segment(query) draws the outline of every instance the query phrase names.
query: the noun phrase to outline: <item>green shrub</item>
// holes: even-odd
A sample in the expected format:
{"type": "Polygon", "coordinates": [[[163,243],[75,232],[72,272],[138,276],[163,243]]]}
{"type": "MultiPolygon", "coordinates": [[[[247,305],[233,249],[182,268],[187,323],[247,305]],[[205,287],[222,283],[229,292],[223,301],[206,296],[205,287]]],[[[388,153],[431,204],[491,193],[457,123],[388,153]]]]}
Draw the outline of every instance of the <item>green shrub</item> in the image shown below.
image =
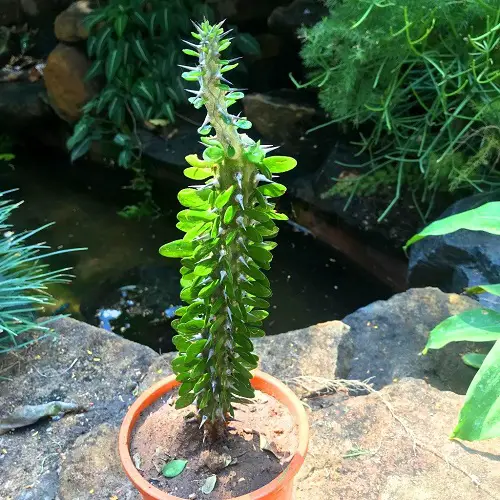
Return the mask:
{"type": "Polygon", "coordinates": [[[349,186],[355,190],[369,186],[375,173],[384,169],[389,185],[396,189],[392,201],[380,218],[384,217],[397,201],[405,187],[418,194],[423,213],[428,213],[437,192],[441,190],[450,191],[460,188],[483,190],[499,184],[500,128],[500,13],[497,0],[330,0],[326,0],[330,14],[312,28],[302,30],[304,45],[301,53],[306,67],[310,72],[310,81],[304,85],[318,87],[321,105],[331,116],[331,122],[349,123],[361,129],[360,152],[367,154],[367,160],[356,166],[367,169],[349,186]]]}
{"type": "Polygon", "coordinates": [[[193,32],[194,41],[183,52],[197,58],[197,64],[182,74],[185,80],[199,83],[199,88],[190,100],[196,108],[206,108],[207,117],[199,129],[204,146],[203,160],[192,154],[185,159],[191,166],[184,171],[189,179],[205,182],[180,191],[178,197],[185,209],[178,214],[178,228],[186,233],[183,239],[165,244],[159,251],[163,256],[181,258],[181,298],[188,304],[175,312],[180,318],[172,323],[178,334],[172,339],[180,354],[171,363],[181,385],[176,405],[179,409],[195,402],[209,435],[215,438],[224,434],[227,418],[234,416],[233,403],[246,402],[255,395],[250,382],[252,375],[250,370],[257,367],[258,361],[251,338],[263,336],[262,322],[268,315],[269,304],[266,299],[271,295],[270,282],[261,269],[268,270],[272,259],[271,251],[277,244],[268,240],[278,233],[274,220],[287,220],[286,216],[275,211],[275,204],[269,200],[284,194],[286,187],[272,180],[273,175],[293,169],[296,163],[292,157],[266,156],[273,148],[254,141],[244,133],[253,125],[245,118],[229,113],[228,108],[244,97],[243,93],[230,87],[226,73],[238,65],[232,60],[220,59],[230,45],[220,24],[213,26],[206,21],[193,32]]]}
{"type": "MultiPolygon", "coordinates": [[[[495,342],[494,346],[486,356],[476,353],[468,353],[463,356],[464,363],[479,369],[467,392],[465,402],[460,412],[459,419],[451,437],[472,441],[500,437],[500,312],[485,308],[478,308],[446,319],[430,332],[424,354],[430,349],[439,349],[451,342],[460,341],[495,342]]],[[[462,229],[487,232],[500,236],[500,202],[490,202],[480,207],[436,221],[408,241],[406,248],[425,237],[447,234],[462,229]]],[[[486,292],[500,296],[500,284],[487,284],[467,289],[469,293],[477,294],[486,292]]]]}
{"type": "MultiPolygon", "coordinates": [[[[87,52],[93,62],[86,79],[100,78],[104,83],[102,91],[83,107],[84,115],[76,125],[67,145],[73,161],[87,153],[93,142],[112,143],[117,147],[117,165],[134,171],[135,177],[130,187],[144,194],[144,201],[139,207],[131,206],[122,211],[122,215],[142,215],[157,210],[152,197],[151,184],[141,164],[142,146],[138,132],[146,122],[156,127],[176,121],[175,107],[188,99],[178,72],[178,65],[188,64],[180,49],[181,39],[189,35],[192,27],[190,19],[204,17],[212,19],[214,15],[209,6],[201,0],[111,0],[89,14],[85,21],[90,33],[87,44],[87,52]]],[[[258,43],[247,34],[239,34],[236,41],[240,50],[249,55],[259,53],[258,43]]]]}
{"type": "MultiPolygon", "coordinates": [[[[48,251],[49,247],[44,243],[28,243],[35,235],[52,224],[48,224],[35,230],[15,233],[7,221],[12,212],[20,206],[22,202],[16,203],[4,199],[0,199],[0,354],[16,348],[24,347],[35,340],[31,336],[27,338],[26,333],[30,330],[41,333],[37,339],[49,333],[50,329],[48,325],[54,318],[41,322],[36,321],[38,313],[43,311],[46,306],[53,304],[53,299],[47,289],[51,285],[57,283],[68,283],[71,277],[68,273],[69,268],[51,271],[46,261],[49,257],[72,250],[48,251]]],[[[0,193],[1,198],[12,191],[0,193]]]]}

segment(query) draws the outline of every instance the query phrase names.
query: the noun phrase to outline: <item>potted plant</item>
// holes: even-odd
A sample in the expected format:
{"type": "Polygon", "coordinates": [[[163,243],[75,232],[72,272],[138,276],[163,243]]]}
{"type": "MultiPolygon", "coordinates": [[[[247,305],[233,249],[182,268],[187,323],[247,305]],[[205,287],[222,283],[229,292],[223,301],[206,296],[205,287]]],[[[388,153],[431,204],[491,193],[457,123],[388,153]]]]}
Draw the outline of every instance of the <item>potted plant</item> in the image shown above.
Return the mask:
{"type": "Polygon", "coordinates": [[[274,220],[287,220],[270,200],[283,194],[287,188],[273,180],[274,175],[296,167],[294,158],[266,155],[275,148],[254,141],[243,132],[252,126],[248,119],[229,113],[228,108],[244,96],[240,90],[231,88],[225,74],[238,65],[234,60],[222,60],[220,54],[231,45],[220,23],[213,26],[205,20],[201,25],[195,24],[194,40],[183,53],[198,58],[198,66],[186,68],[182,78],[199,84],[189,101],[198,109],[205,107],[208,115],[198,131],[204,145],[203,160],[192,154],[186,158],[190,166],[184,172],[188,178],[203,182],[180,191],[178,199],[185,208],[178,215],[178,228],[186,233],[182,240],[173,241],[161,247],[160,254],[181,259],[181,298],[188,304],[178,310],[173,326],[179,334],[172,339],[179,352],[171,365],[175,374],[144,392],[130,408],[120,429],[119,448],[122,463],[128,476],[145,499],[191,498],[210,493],[212,498],[291,499],[293,494],[293,479],[304,460],[308,439],[307,417],[301,402],[285,385],[272,377],[256,370],[258,361],[251,338],[263,336],[262,322],[268,315],[270,284],[262,270],[269,270],[275,243],[267,241],[278,233],[274,220]],[[148,468],[158,473],[156,479],[144,471],[148,468]]]}

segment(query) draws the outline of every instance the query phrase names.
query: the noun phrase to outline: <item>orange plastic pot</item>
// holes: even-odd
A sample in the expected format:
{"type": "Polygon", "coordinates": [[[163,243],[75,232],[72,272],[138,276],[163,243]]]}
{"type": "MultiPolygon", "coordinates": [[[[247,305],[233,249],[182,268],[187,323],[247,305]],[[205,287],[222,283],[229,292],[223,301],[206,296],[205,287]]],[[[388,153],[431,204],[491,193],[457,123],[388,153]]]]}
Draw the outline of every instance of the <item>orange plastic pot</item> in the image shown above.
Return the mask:
{"type": "MultiPolygon", "coordinates": [[[[309,437],[309,428],[307,415],[301,402],[291,390],[278,380],[271,376],[258,370],[253,370],[254,377],[251,382],[253,387],[275,398],[286,406],[296,421],[298,432],[298,447],[292,459],[285,470],[275,479],[261,488],[242,496],[236,497],[232,500],[289,500],[293,499],[294,479],[304,461],[307,450],[309,437]]],[[[145,480],[134,465],[130,453],[130,442],[133,429],[142,412],[164,395],[179,385],[174,376],[170,376],[154,385],[139,396],[128,411],[121,425],[119,436],[119,452],[122,465],[128,477],[145,500],[183,500],[158,489],[145,480]]]]}

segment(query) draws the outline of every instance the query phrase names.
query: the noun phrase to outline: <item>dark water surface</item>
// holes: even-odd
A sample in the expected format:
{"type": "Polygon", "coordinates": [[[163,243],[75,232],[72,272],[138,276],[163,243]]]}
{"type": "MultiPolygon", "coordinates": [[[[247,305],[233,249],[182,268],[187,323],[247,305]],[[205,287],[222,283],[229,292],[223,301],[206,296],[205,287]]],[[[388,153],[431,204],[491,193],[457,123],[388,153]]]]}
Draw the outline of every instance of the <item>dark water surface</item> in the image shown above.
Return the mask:
{"type": "MultiPolygon", "coordinates": [[[[121,171],[114,172],[102,167],[79,165],[71,166],[63,159],[42,154],[37,157],[22,151],[11,168],[3,165],[0,174],[1,191],[18,186],[19,192],[11,194],[12,199],[26,201],[11,217],[16,230],[34,228],[52,221],[57,223],[39,236],[54,247],[88,247],[87,251],[57,256],[52,261],[53,266],[73,266],[76,278],[71,285],[54,287],[57,304],[53,309],[104,327],[163,352],[172,350],[170,320],[179,304],[179,262],[161,257],[157,252],[160,245],[183,235],[175,228],[175,215],[179,208],[175,195],[180,186],[170,186],[155,194],[162,207],[163,215],[155,220],[128,221],[116,214],[126,201],[127,193],[122,188],[121,171]]],[[[266,332],[272,335],[330,320],[339,319],[370,302],[390,296],[390,290],[353,265],[346,259],[292,223],[282,223],[269,275],[273,291],[271,315],[265,324],[266,332]]]]}

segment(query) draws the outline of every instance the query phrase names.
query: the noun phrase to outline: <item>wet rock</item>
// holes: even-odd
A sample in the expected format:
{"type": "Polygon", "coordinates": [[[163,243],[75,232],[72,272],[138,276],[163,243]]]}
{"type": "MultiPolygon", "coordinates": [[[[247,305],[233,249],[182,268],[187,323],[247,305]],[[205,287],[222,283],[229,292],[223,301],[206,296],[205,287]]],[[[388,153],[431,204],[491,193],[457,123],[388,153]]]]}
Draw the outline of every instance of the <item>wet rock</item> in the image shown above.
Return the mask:
{"type": "MultiPolygon", "coordinates": [[[[451,491],[455,500],[482,500],[486,498],[495,498],[500,490],[500,439],[465,444],[458,441],[451,441],[448,436],[456,423],[457,415],[464,397],[448,392],[441,392],[420,380],[407,379],[385,388],[377,394],[347,398],[343,396],[321,397],[323,408],[310,412],[311,438],[308,455],[297,481],[297,500],[304,500],[314,498],[329,500],[413,500],[417,499],[448,500],[451,491]]],[[[316,401],[309,399],[308,404],[314,407],[316,401]]]]}
{"type": "MultiPolygon", "coordinates": [[[[70,447],[78,437],[105,422],[117,428],[134,397],[133,392],[151,363],[157,356],[151,349],[123,339],[114,334],[71,319],[62,319],[52,323],[58,337],[41,341],[22,351],[5,355],[0,360],[0,368],[3,377],[0,381],[0,406],[3,417],[16,407],[29,404],[38,404],[53,400],[72,401],[87,408],[86,412],[43,421],[33,426],[0,436],[0,456],[0,467],[2,479],[2,496],[16,498],[32,487],[35,491],[47,491],[48,486],[44,483],[46,474],[57,474],[61,461],[61,454],[70,447]]],[[[74,500],[81,497],[75,496],[65,497],[74,500]]],[[[36,496],[37,500],[44,496],[36,496]]]]}
{"type": "Polygon", "coordinates": [[[44,99],[45,89],[42,81],[35,82],[23,81],[2,83],[0,95],[0,120],[3,125],[8,123],[9,131],[21,131],[25,132],[29,129],[34,129],[46,126],[47,122],[51,121],[54,117],[53,111],[44,99]]]}
{"type": "Polygon", "coordinates": [[[86,0],[80,0],[70,5],[66,10],[62,12],[55,18],[54,29],[57,39],[63,42],[76,42],[88,39],[88,31],[83,24],[83,19],[91,12],[90,3],[86,0]]]}
{"type": "MultiPolygon", "coordinates": [[[[435,286],[447,292],[462,292],[465,288],[478,285],[500,283],[500,236],[481,231],[460,230],[447,235],[428,237],[410,247],[410,256],[408,274],[409,285],[417,287],[426,286],[435,286]]],[[[480,194],[463,199],[455,203],[441,214],[440,219],[475,208],[491,201],[500,201],[500,193],[480,194]]],[[[482,305],[500,310],[500,299],[490,294],[481,294],[478,298],[482,305]]]]}
{"type": "Polygon", "coordinates": [[[89,82],[84,81],[85,76],[91,64],[84,52],[77,48],[60,43],[49,55],[44,72],[44,78],[47,91],[51,105],[59,116],[65,120],[71,122],[78,120],[81,115],[81,107],[93,97],[98,92],[98,85],[95,79],[89,82]]]}
{"type": "Polygon", "coordinates": [[[95,497],[104,499],[115,498],[126,500],[140,500],[140,496],[130,483],[121,466],[118,453],[117,439],[119,428],[106,424],[102,424],[83,436],[79,437],[67,452],[61,466],[59,496],[60,500],[81,500],[95,497]]]}
{"type": "Polygon", "coordinates": [[[389,384],[395,379],[410,377],[424,379],[436,387],[464,394],[476,372],[462,362],[460,355],[471,350],[484,352],[487,348],[484,344],[464,343],[452,343],[439,350],[432,350],[425,356],[419,355],[426,343],[429,332],[443,320],[455,314],[478,307],[478,303],[470,298],[453,294],[446,294],[434,288],[412,289],[397,295],[386,301],[377,301],[347,316],[342,321],[350,326],[350,331],[338,348],[339,359],[349,359],[349,369],[348,378],[362,380],[373,377],[372,381],[375,387],[379,388],[389,384]]]}
{"type": "Polygon", "coordinates": [[[252,123],[255,129],[266,138],[277,143],[289,143],[298,140],[312,124],[316,114],[316,110],[312,105],[301,102],[298,98],[296,93],[292,91],[282,91],[278,95],[268,94],[249,94],[244,98],[243,102],[245,114],[252,123]]]}
{"type": "Polygon", "coordinates": [[[7,26],[16,25],[22,23],[23,19],[23,11],[19,0],[0,0],[0,26],[7,26]]]}
{"type": "Polygon", "coordinates": [[[328,10],[324,4],[317,0],[294,0],[288,5],[279,6],[273,10],[268,19],[269,28],[273,31],[285,34],[296,34],[297,30],[303,26],[312,26],[321,20],[324,16],[328,14],[328,10]]]}

